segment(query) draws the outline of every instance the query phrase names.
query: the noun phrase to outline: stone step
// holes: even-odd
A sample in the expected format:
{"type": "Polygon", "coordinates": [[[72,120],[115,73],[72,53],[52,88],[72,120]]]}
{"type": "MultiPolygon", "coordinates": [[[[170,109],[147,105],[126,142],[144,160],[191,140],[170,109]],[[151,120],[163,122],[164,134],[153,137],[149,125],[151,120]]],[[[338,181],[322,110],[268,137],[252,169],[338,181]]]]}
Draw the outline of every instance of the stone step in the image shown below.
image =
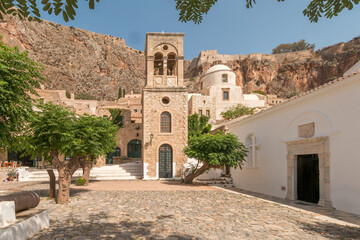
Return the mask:
{"type": "MultiPolygon", "coordinates": [[[[143,175],[142,165],[141,162],[133,162],[124,164],[116,165],[109,165],[101,167],[95,167],[91,169],[90,174],[90,179],[95,180],[113,180],[136,179],[141,179],[143,175]]],[[[38,170],[30,172],[29,176],[21,181],[49,181],[49,177],[46,170],[38,170]]],[[[82,177],[82,169],[78,169],[73,175],[73,179],[77,178],[82,177]]],[[[57,179],[58,178],[58,174],[57,170],[54,170],[54,173],[57,179]]]]}

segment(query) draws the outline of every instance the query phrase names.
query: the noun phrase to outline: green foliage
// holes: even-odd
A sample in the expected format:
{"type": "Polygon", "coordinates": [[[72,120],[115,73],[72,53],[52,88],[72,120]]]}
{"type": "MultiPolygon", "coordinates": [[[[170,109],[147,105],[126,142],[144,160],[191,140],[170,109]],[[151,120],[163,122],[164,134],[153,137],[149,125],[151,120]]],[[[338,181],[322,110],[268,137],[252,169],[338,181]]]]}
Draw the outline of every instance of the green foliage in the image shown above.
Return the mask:
{"type": "Polygon", "coordinates": [[[71,94],[67,91],[66,92],[66,96],[69,100],[71,98],[71,94]]]}
{"type": "Polygon", "coordinates": [[[229,120],[233,119],[246,115],[251,115],[254,113],[255,109],[256,108],[253,108],[247,107],[241,104],[236,105],[238,106],[234,106],[230,108],[230,109],[225,112],[222,112],[221,115],[224,119],[229,120]]]}
{"type": "Polygon", "coordinates": [[[12,169],[13,170],[8,171],[7,173],[7,177],[11,178],[10,177],[16,178],[17,176],[17,175],[16,171],[12,169]]]}
{"type": "Polygon", "coordinates": [[[30,155],[36,156],[41,155],[48,161],[53,160],[48,157],[55,151],[59,154],[71,157],[73,159],[82,157],[91,158],[96,158],[101,155],[105,155],[116,147],[116,135],[119,128],[105,118],[87,115],[77,116],[72,112],[62,106],[49,103],[36,105],[41,110],[34,115],[26,131],[20,138],[22,140],[22,144],[30,155]]]}
{"type": "Polygon", "coordinates": [[[193,77],[192,76],[189,80],[189,81],[194,82],[195,82],[195,78],[193,77]]]}
{"type": "MultiPolygon", "coordinates": [[[[309,4],[305,10],[303,10],[303,14],[312,22],[318,22],[319,18],[323,17],[323,16],[330,19],[334,16],[336,16],[345,9],[351,10],[355,5],[359,4],[360,0],[311,0],[309,4]]],[[[203,19],[203,15],[207,14],[210,9],[214,6],[217,0],[176,0],[176,8],[179,12],[179,21],[184,22],[192,21],[196,24],[201,23],[203,19]]],[[[256,4],[256,0],[246,0],[246,8],[252,8],[256,4]]],[[[277,2],[283,2],[286,0],[277,0],[277,2]]]]}
{"type": "Polygon", "coordinates": [[[111,115],[110,117],[110,121],[114,124],[119,127],[122,127],[124,123],[124,117],[120,114],[122,113],[121,109],[109,109],[110,115],[111,115]]]}
{"type": "Polygon", "coordinates": [[[197,137],[201,135],[209,133],[211,131],[212,125],[210,124],[208,124],[209,119],[210,118],[203,115],[204,116],[199,117],[199,115],[195,113],[195,114],[188,116],[188,138],[197,137]]]}
{"type": "Polygon", "coordinates": [[[254,93],[262,95],[265,95],[266,97],[266,93],[263,91],[259,90],[255,90],[251,92],[254,93]]]}
{"type": "Polygon", "coordinates": [[[279,45],[275,48],[272,51],[273,54],[277,54],[284,53],[300,51],[305,50],[311,49],[312,51],[315,47],[315,44],[311,44],[304,41],[306,40],[303,39],[297,42],[282,44],[279,45]]]}
{"type": "Polygon", "coordinates": [[[0,37],[0,130],[0,149],[11,145],[13,138],[17,134],[30,118],[32,111],[32,102],[29,93],[37,95],[34,88],[40,88],[40,83],[44,82],[45,79],[41,73],[42,68],[41,65],[31,60],[28,56],[28,52],[20,52],[17,47],[11,48],[2,42],[0,37]]]}
{"type": "MultiPolygon", "coordinates": [[[[50,15],[55,14],[55,16],[61,15],[67,23],[70,19],[74,21],[76,14],[77,4],[78,0],[43,0],[39,1],[33,0],[0,0],[0,19],[3,19],[3,15],[10,15],[17,16],[21,19],[33,20],[40,21],[41,16],[40,11],[46,12],[50,15]],[[38,3],[40,6],[39,8],[38,3]]],[[[95,1],[100,3],[100,0],[85,0],[89,2],[89,9],[95,9],[95,1]]]]}
{"type": "Polygon", "coordinates": [[[75,99],[80,100],[96,100],[96,97],[91,95],[87,93],[78,93],[80,94],[75,94],[75,99]]]}
{"type": "Polygon", "coordinates": [[[202,135],[189,139],[188,146],[184,150],[185,154],[190,158],[194,158],[204,163],[204,162],[208,163],[210,167],[218,167],[222,166],[235,167],[233,168],[239,167],[241,168],[243,163],[246,156],[247,150],[245,146],[240,142],[236,136],[230,133],[225,134],[219,133],[215,135],[207,134],[202,135]]]}
{"type": "MultiPolygon", "coordinates": [[[[43,0],[39,1],[31,0],[0,0],[0,19],[3,19],[3,15],[10,15],[17,16],[21,19],[24,19],[40,21],[41,13],[40,11],[45,12],[50,15],[60,16],[67,22],[75,19],[78,0],[43,0]]],[[[355,5],[359,4],[360,0],[311,0],[311,1],[305,10],[303,10],[303,14],[312,22],[318,22],[318,18],[325,17],[330,19],[334,16],[336,16],[345,9],[352,10],[355,5]]],[[[203,15],[208,13],[218,0],[174,0],[176,3],[176,8],[179,12],[179,21],[184,22],[192,21],[196,24],[202,23],[203,15]]],[[[89,2],[89,9],[95,9],[95,1],[100,3],[100,0],[85,0],[89,2]]],[[[256,4],[256,0],[246,0],[246,7],[251,8],[256,4]]],[[[286,0],[276,0],[279,2],[283,2],[286,0]]]]}
{"type": "Polygon", "coordinates": [[[75,181],[75,185],[78,186],[83,186],[87,184],[87,180],[82,178],[77,178],[75,181]]]}

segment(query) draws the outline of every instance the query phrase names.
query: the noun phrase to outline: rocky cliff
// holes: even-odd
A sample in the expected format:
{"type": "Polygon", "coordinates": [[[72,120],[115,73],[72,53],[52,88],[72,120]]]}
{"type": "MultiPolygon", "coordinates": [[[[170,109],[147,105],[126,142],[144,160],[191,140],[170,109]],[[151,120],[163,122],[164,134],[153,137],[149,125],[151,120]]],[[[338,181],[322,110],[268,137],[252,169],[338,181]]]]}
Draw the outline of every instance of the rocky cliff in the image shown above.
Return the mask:
{"type": "Polygon", "coordinates": [[[0,22],[0,33],[3,37],[3,41],[12,46],[17,46],[22,50],[28,50],[31,58],[44,66],[44,74],[48,81],[44,86],[48,89],[64,89],[70,92],[81,93],[86,93],[101,99],[113,100],[117,98],[118,94],[118,89],[121,87],[127,91],[133,90],[139,93],[143,87],[145,82],[144,66],[144,52],[127,47],[124,39],[95,33],[71,27],[62,26],[48,21],[34,22],[22,21],[16,18],[7,18],[0,22]]]}
{"type": "Polygon", "coordinates": [[[199,56],[192,61],[189,65],[185,76],[193,81],[188,85],[193,91],[197,91],[199,87],[199,77],[203,74],[212,66],[218,64],[224,64],[228,66],[236,73],[237,79],[237,84],[243,87],[245,92],[250,92],[256,90],[261,90],[267,93],[276,94],[281,97],[290,97],[301,92],[311,89],[341,76],[360,59],[360,38],[356,38],[346,43],[341,43],[321,49],[315,52],[309,50],[283,54],[261,54],[239,55],[224,55],[218,54],[216,50],[202,51],[199,56]]]}
{"type": "MultiPolygon", "coordinates": [[[[124,88],[128,93],[131,89],[139,93],[145,84],[145,60],[143,52],[126,46],[125,39],[94,33],[76,28],[63,26],[46,21],[40,23],[34,22],[22,21],[15,18],[8,18],[0,22],[0,34],[5,42],[11,46],[17,46],[22,50],[28,50],[31,58],[43,64],[44,68],[44,74],[48,80],[45,87],[49,89],[64,89],[70,92],[81,93],[87,93],[100,99],[113,100],[117,98],[119,87],[124,88]]],[[[190,92],[195,92],[199,91],[199,80],[201,75],[205,73],[208,68],[219,63],[227,65],[236,72],[237,83],[244,88],[244,92],[250,92],[254,90],[262,90],[285,98],[318,86],[340,76],[360,59],[360,39],[356,38],[346,43],[341,43],[316,51],[303,51],[294,53],[278,54],[222,55],[214,51],[202,51],[199,56],[192,61],[185,61],[185,75],[190,92]]]]}

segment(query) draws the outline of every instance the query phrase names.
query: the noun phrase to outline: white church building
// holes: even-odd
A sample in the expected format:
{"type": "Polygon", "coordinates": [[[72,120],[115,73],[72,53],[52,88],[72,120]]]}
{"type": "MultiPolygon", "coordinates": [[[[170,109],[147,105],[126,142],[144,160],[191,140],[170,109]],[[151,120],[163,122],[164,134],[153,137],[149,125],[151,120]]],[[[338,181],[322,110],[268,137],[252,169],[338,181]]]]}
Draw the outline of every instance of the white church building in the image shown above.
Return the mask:
{"type": "Polygon", "coordinates": [[[216,127],[226,127],[234,134],[250,149],[243,169],[231,169],[231,174],[235,187],[251,191],[293,200],[300,200],[349,212],[360,214],[360,93],[360,61],[340,78],[286,101],[280,105],[267,109],[248,117],[236,119],[225,123],[216,127]]]}
{"type": "Polygon", "coordinates": [[[236,75],[228,66],[219,64],[208,69],[205,74],[201,76],[200,81],[201,94],[189,94],[189,115],[196,113],[210,117],[210,122],[213,123],[223,120],[221,113],[227,111],[232,107],[241,104],[248,107],[253,107],[262,108],[266,107],[266,97],[259,94],[243,94],[242,87],[236,85],[236,75]]]}

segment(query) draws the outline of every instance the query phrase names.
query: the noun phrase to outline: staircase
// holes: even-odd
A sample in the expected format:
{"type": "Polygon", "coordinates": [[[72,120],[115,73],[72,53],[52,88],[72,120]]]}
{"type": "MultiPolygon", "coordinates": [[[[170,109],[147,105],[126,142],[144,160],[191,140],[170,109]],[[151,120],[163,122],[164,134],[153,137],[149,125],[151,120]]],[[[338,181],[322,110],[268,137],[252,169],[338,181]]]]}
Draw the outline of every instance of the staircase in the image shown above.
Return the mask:
{"type": "MultiPolygon", "coordinates": [[[[108,165],[101,167],[95,167],[91,169],[90,174],[90,180],[123,180],[142,179],[143,177],[142,165],[141,161],[132,162],[123,164],[115,165],[108,165]]],[[[37,170],[33,171],[29,171],[26,177],[20,179],[20,181],[49,181],[49,177],[46,170],[37,170]]],[[[73,175],[73,179],[82,177],[82,169],[78,169],[73,175]]],[[[58,173],[55,169],[54,172],[57,179],[58,177],[58,173]]]]}

